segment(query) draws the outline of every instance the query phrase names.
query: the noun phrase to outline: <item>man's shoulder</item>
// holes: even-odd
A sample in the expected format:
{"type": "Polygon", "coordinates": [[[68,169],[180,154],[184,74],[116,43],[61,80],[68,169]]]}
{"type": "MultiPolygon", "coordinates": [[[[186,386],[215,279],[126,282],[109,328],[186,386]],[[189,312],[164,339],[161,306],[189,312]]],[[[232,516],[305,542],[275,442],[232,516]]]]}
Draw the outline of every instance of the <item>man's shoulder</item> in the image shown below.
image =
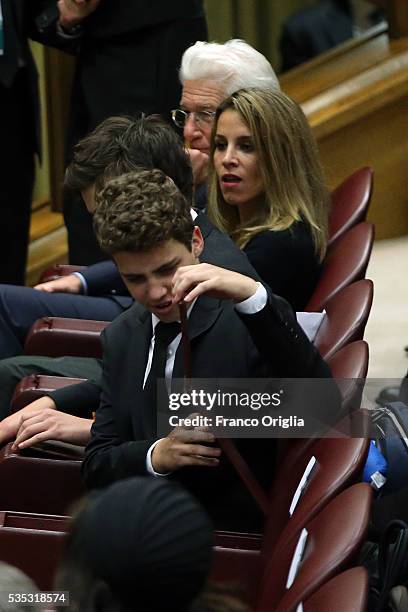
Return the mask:
{"type": "Polygon", "coordinates": [[[110,339],[119,336],[119,335],[130,334],[139,326],[144,324],[148,318],[149,314],[147,310],[137,302],[134,302],[131,307],[117,317],[115,319],[105,330],[106,337],[110,339]]]}

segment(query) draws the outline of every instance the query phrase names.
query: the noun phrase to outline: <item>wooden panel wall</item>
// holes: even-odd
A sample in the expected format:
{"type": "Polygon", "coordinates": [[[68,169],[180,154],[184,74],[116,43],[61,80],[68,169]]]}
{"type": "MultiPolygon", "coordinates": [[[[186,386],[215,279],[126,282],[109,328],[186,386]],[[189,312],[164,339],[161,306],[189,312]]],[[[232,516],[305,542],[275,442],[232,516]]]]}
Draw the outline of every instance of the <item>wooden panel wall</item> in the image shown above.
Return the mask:
{"type": "Polygon", "coordinates": [[[301,104],[317,138],[326,172],[331,186],[337,185],[356,169],[364,165],[372,165],[375,172],[375,188],[368,217],[376,224],[376,238],[386,238],[408,234],[408,191],[407,187],[408,131],[408,37],[390,42],[386,33],[378,28],[361,41],[352,41],[283,76],[281,81],[283,89],[301,104]]]}

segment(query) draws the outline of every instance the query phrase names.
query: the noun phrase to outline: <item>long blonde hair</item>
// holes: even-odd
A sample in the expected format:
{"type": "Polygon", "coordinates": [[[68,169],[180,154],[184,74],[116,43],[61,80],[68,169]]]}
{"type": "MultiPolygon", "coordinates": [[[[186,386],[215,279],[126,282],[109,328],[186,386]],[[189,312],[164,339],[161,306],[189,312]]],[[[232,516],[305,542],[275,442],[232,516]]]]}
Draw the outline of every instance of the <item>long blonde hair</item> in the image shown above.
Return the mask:
{"type": "Polygon", "coordinates": [[[288,229],[294,222],[302,220],[309,224],[316,251],[321,261],[326,251],[329,204],[329,194],[327,189],[319,156],[317,145],[307,121],[299,105],[280,90],[242,89],[225,100],[218,108],[213,128],[211,143],[210,172],[209,215],[214,224],[222,230],[231,235],[238,246],[242,249],[254,235],[265,230],[272,230],[276,231],[288,229]],[[229,109],[236,110],[250,130],[259,162],[259,167],[265,188],[265,204],[249,225],[240,225],[238,209],[227,204],[222,195],[213,162],[214,142],[218,121],[222,113],[229,109]]]}

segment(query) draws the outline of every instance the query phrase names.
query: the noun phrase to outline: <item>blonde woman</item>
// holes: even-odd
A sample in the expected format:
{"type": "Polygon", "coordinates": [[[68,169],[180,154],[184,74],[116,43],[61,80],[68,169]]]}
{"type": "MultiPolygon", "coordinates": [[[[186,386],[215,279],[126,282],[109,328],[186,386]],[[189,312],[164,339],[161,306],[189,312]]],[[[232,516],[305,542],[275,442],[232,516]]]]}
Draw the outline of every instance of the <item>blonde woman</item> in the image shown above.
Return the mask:
{"type": "Polygon", "coordinates": [[[329,198],[321,167],[316,143],[303,112],[297,104],[280,90],[242,89],[226,99],[217,110],[212,136],[209,214],[213,222],[222,230],[230,234],[238,246],[245,251],[250,261],[260,275],[273,291],[288,300],[296,310],[303,310],[317,281],[326,248],[329,198]]]}

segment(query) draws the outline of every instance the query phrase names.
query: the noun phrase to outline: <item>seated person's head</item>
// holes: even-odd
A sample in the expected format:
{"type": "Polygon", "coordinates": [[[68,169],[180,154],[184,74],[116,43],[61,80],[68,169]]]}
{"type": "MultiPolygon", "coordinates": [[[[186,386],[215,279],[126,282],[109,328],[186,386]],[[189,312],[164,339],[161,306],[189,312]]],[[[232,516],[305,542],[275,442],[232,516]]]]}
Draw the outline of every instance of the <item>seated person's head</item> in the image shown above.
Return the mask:
{"type": "Polygon", "coordinates": [[[67,189],[80,192],[90,213],[94,211],[94,192],[106,177],[119,176],[140,167],[151,169],[158,168],[171,177],[186,199],[191,203],[193,187],[190,162],[180,138],[171,127],[157,115],[137,119],[129,117],[110,117],[97,126],[93,132],[81,140],[74,148],[73,159],[67,169],[64,184],[67,189]]]}
{"type": "Polygon", "coordinates": [[[303,220],[310,224],[317,251],[322,258],[325,251],[328,207],[328,196],[319,159],[317,146],[306,119],[299,105],[279,90],[250,89],[238,91],[221,104],[216,114],[212,138],[211,157],[210,215],[217,226],[231,235],[240,247],[244,246],[253,235],[265,229],[281,230],[289,228],[293,222],[303,220]]]}
{"type": "Polygon", "coordinates": [[[180,71],[180,79],[183,86],[182,96],[179,110],[173,112],[173,119],[177,126],[183,128],[185,141],[192,148],[209,154],[211,129],[215,112],[219,104],[227,97],[239,89],[252,87],[267,88],[279,88],[279,82],[268,60],[259,52],[242,40],[231,40],[223,44],[199,42],[187,49],[183,55],[180,71]]]}
{"type": "Polygon", "coordinates": [[[178,320],[178,306],[172,302],[172,279],[177,268],[198,263],[198,258],[202,251],[204,244],[200,229],[193,225],[189,204],[171,179],[158,170],[139,170],[107,181],[102,189],[96,192],[96,211],[94,217],[94,227],[101,248],[113,257],[131,295],[157,317],[165,322],[178,320]]]}
{"type": "Polygon", "coordinates": [[[188,493],[173,483],[159,479],[137,477],[120,481],[87,502],[74,521],[57,579],[57,589],[70,591],[70,610],[107,611],[180,612],[187,610],[191,601],[197,596],[204,584],[210,567],[212,552],[212,533],[210,524],[204,512],[188,493]]]}

